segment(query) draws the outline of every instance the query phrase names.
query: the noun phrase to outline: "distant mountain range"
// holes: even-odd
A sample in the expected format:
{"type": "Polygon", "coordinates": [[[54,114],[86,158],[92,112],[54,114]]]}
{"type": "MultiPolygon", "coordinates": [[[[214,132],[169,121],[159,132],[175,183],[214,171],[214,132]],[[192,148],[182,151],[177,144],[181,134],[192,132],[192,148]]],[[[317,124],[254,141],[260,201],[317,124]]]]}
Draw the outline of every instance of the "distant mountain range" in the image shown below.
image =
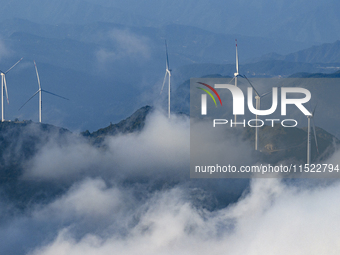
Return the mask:
{"type": "Polygon", "coordinates": [[[118,23],[122,24],[135,26],[139,25],[141,26],[150,25],[153,23],[151,18],[140,16],[118,8],[112,8],[95,3],[97,2],[90,3],[89,1],[77,0],[44,1],[40,0],[33,0],[29,2],[21,0],[14,0],[10,1],[2,1],[2,7],[0,11],[1,20],[16,18],[26,19],[35,22],[46,24],[56,24],[65,23],[81,24],[101,21],[118,23]]]}
{"type": "MultiPolygon", "coordinates": [[[[264,60],[257,62],[253,63],[241,64],[239,68],[241,74],[245,75],[249,77],[287,77],[296,73],[306,72],[307,73],[332,73],[338,70],[337,66],[333,67],[333,65],[329,66],[311,63],[291,62],[286,61],[282,60],[264,60]]],[[[234,64],[190,64],[175,69],[177,76],[181,77],[192,77],[200,77],[208,75],[214,73],[219,74],[223,76],[232,76],[236,69],[234,64]]]]}
{"type": "Polygon", "coordinates": [[[191,0],[185,1],[172,1],[170,5],[166,0],[157,1],[153,0],[149,0],[141,2],[137,0],[119,1],[110,2],[106,0],[97,1],[91,0],[91,2],[101,3],[100,4],[123,9],[132,13],[149,17],[160,22],[171,22],[199,27],[210,31],[226,33],[233,33],[279,39],[289,39],[298,41],[321,42],[333,41],[338,39],[340,18],[336,11],[339,10],[339,3],[335,0],[327,0],[323,2],[302,0],[290,2],[280,0],[273,2],[266,0],[230,1],[217,0],[209,1],[195,1],[191,0]]]}
{"type": "Polygon", "coordinates": [[[192,26],[218,33],[231,34],[239,34],[251,36],[257,36],[279,40],[286,39],[303,42],[326,42],[338,40],[340,18],[338,14],[339,4],[336,0],[327,0],[323,2],[302,0],[291,2],[281,0],[273,2],[262,0],[236,1],[232,2],[220,0],[208,1],[201,0],[197,1],[190,0],[184,1],[175,0],[170,3],[164,0],[148,0],[144,1],[132,0],[118,0],[114,1],[102,0],[65,0],[53,1],[33,0],[28,2],[23,0],[14,0],[10,1],[3,1],[0,13],[1,20],[15,18],[20,18],[44,24],[82,24],[96,22],[112,22],[124,25],[135,26],[150,26],[157,27],[173,23],[181,25],[192,26]]]}
{"type": "MultiPolygon", "coordinates": [[[[318,46],[314,46],[309,48],[285,55],[283,55],[276,53],[269,53],[257,58],[250,59],[244,62],[240,61],[240,73],[252,77],[266,77],[281,76],[286,77],[300,73],[322,73],[329,77],[337,77],[337,71],[340,70],[340,41],[335,41],[337,42],[323,44],[318,46]]],[[[235,71],[235,64],[222,64],[198,63],[182,66],[180,67],[177,75],[184,77],[199,77],[213,73],[217,73],[223,75],[232,75],[235,71]]]]}
{"type": "MultiPolygon", "coordinates": [[[[69,98],[70,102],[62,102],[44,96],[43,122],[67,127],[72,130],[81,130],[87,128],[92,132],[110,122],[115,122],[131,114],[133,110],[147,104],[152,104],[160,98],[159,93],[165,69],[164,38],[168,41],[169,56],[173,88],[191,77],[214,73],[234,74],[235,64],[220,65],[224,63],[235,63],[235,36],[215,33],[193,27],[180,25],[168,25],[161,27],[136,27],[118,24],[100,22],[85,24],[41,24],[21,19],[11,19],[0,22],[0,49],[1,69],[6,69],[23,56],[23,61],[7,75],[10,105],[6,107],[6,119],[37,119],[37,109],[31,101],[19,113],[17,109],[36,91],[37,83],[34,70],[33,59],[37,62],[43,88],[69,98]],[[220,73],[220,66],[226,70],[220,73]]],[[[288,52],[300,49],[304,44],[287,41],[278,41],[257,37],[239,36],[239,52],[241,65],[248,58],[258,57],[271,51],[288,52]]],[[[250,72],[272,75],[283,73],[289,75],[293,73],[291,69],[285,70],[281,65],[275,66],[275,72],[267,69],[274,69],[271,63],[263,67],[259,64],[249,68],[250,72]]],[[[320,71],[309,64],[297,71],[306,72],[320,71]]]]}
{"type": "Polygon", "coordinates": [[[288,77],[291,78],[340,78],[340,70],[336,72],[328,74],[329,73],[311,73],[303,72],[294,74],[288,77]]]}
{"type": "Polygon", "coordinates": [[[315,46],[302,50],[292,53],[286,55],[282,55],[275,53],[266,54],[260,58],[254,61],[276,60],[280,60],[289,62],[312,63],[334,63],[340,70],[340,41],[338,40],[333,43],[327,43],[315,46]]]}
{"type": "MultiPolygon", "coordinates": [[[[33,60],[37,62],[43,88],[69,98],[70,102],[61,102],[48,96],[43,98],[43,121],[55,125],[64,126],[71,130],[79,130],[88,129],[92,132],[111,122],[116,122],[130,115],[135,109],[147,104],[151,105],[166,97],[159,94],[165,69],[164,39],[168,40],[170,67],[172,71],[172,91],[176,90],[178,86],[192,77],[199,77],[213,73],[231,77],[235,71],[235,38],[237,38],[240,58],[240,72],[250,77],[267,77],[280,76],[287,77],[295,73],[331,73],[338,70],[339,64],[329,62],[328,56],[335,61],[338,55],[338,43],[318,46],[304,51],[298,51],[310,46],[310,42],[302,43],[284,39],[280,40],[261,37],[219,33],[206,30],[189,25],[162,23],[152,26],[148,23],[153,18],[143,20],[126,16],[129,21],[119,20],[111,20],[103,15],[102,19],[97,19],[91,15],[112,10],[119,10],[119,6],[105,1],[94,3],[87,2],[81,8],[82,0],[73,0],[69,3],[64,2],[49,4],[36,0],[29,4],[14,0],[4,5],[0,13],[6,11],[0,19],[0,70],[8,68],[20,58],[24,57],[23,61],[7,75],[10,105],[5,107],[6,119],[36,120],[38,115],[34,99],[19,112],[19,108],[36,90],[37,83],[34,71],[33,60]],[[85,22],[66,21],[74,14],[74,19],[83,14],[87,9],[89,13],[84,16],[85,22]],[[37,12],[50,8],[51,22],[47,22],[48,17],[41,14],[34,16],[37,12]],[[25,8],[26,13],[20,12],[13,18],[13,9],[25,8]],[[279,52],[269,56],[269,52],[279,52]],[[255,58],[256,62],[248,61],[255,58]],[[63,16],[65,22],[61,22],[63,16]]],[[[136,13],[129,13],[134,17],[141,16],[136,13]]]]}

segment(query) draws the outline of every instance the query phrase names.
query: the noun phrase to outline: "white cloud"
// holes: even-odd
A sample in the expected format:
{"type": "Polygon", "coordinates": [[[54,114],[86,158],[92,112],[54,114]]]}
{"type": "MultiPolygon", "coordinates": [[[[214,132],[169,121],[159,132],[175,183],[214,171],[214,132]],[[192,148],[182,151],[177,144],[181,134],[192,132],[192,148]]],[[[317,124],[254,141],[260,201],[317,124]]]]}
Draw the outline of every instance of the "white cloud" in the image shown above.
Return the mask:
{"type": "Polygon", "coordinates": [[[40,178],[47,180],[65,180],[75,178],[81,174],[98,175],[102,174],[113,176],[130,176],[134,175],[143,176],[157,175],[171,172],[172,174],[176,174],[184,168],[188,167],[189,153],[189,119],[185,117],[177,117],[175,116],[170,120],[156,110],[152,115],[148,117],[145,127],[142,132],[108,137],[105,142],[106,149],[94,147],[81,138],[74,135],[69,135],[64,143],[59,142],[52,138],[46,145],[42,147],[33,159],[28,163],[28,167],[24,175],[25,179],[40,178]]]}
{"type": "Polygon", "coordinates": [[[100,162],[103,157],[105,157],[105,153],[101,154],[101,151],[92,146],[79,136],[69,134],[71,135],[66,135],[67,137],[66,141],[62,142],[57,141],[58,137],[51,138],[48,143],[42,147],[32,160],[28,163],[26,171],[23,176],[24,179],[36,178],[49,179],[68,179],[85,172],[89,169],[95,169],[98,167],[97,163],[100,162]]]}
{"type": "MultiPolygon", "coordinates": [[[[190,155],[189,140],[190,125],[187,117],[173,115],[170,120],[157,110],[147,117],[145,127],[141,132],[107,137],[104,148],[96,148],[88,144],[84,139],[74,135],[67,136],[64,141],[57,136],[39,150],[26,169],[25,178],[31,181],[37,180],[56,185],[64,185],[65,191],[57,197],[52,197],[39,205],[34,204],[22,212],[10,217],[3,208],[6,224],[0,224],[0,241],[5,250],[10,251],[22,245],[30,249],[29,255],[62,255],[151,254],[238,254],[242,255],[265,254],[338,254],[340,249],[336,236],[340,229],[340,218],[339,201],[340,183],[336,181],[310,180],[300,181],[282,180],[273,178],[252,180],[249,189],[238,201],[225,207],[210,211],[205,208],[208,199],[217,199],[210,192],[215,189],[220,191],[222,183],[229,192],[237,192],[233,180],[224,181],[218,180],[190,180],[188,167],[190,155]],[[210,191],[207,184],[211,183],[210,191]]],[[[228,135],[217,132],[215,135],[205,137],[206,142],[213,142],[217,148],[224,142],[228,142],[232,150],[222,154],[237,163],[250,154],[246,146],[228,135]],[[220,140],[223,136],[227,141],[220,140]]],[[[339,163],[340,155],[338,150],[327,163],[339,163]]],[[[228,198],[228,194],[222,194],[218,199],[222,205],[228,198]]]]}
{"type": "Polygon", "coordinates": [[[138,35],[128,30],[124,30],[114,29],[108,34],[108,38],[114,46],[114,49],[102,48],[96,52],[96,57],[99,63],[103,63],[117,61],[125,58],[138,59],[142,58],[146,59],[150,58],[151,51],[149,45],[150,43],[148,38],[144,36],[138,35]]]}
{"type": "Polygon", "coordinates": [[[88,234],[78,240],[72,236],[72,231],[65,228],[60,230],[57,238],[49,244],[35,250],[32,254],[37,255],[66,254],[70,255],[87,254],[105,255],[114,253],[125,254],[244,254],[338,254],[340,250],[337,234],[340,228],[339,197],[340,187],[339,183],[326,187],[316,187],[312,189],[298,188],[292,185],[286,185],[276,179],[258,179],[253,181],[250,193],[234,205],[223,209],[211,212],[193,207],[187,198],[185,190],[177,188],[154,194],[142,207],[142,214],[137,225],[131,228],[126,236],[112,236],[102,237],[94,233],[88,234]]]}
{"type": "MultiPolygon", "coordinates": [[[[11,52],[10,51],[3,41],[3,40],[0,39],[0,60],[1,60],[6,57],[10,55],[11,52]]],[[[7,70],[3,70],[4,72],[7,70]]]]}
{"type": "Polygon", "coordinates": [[[107,217],[118,211],[124,206],[123,201],[123,195],[119,189],[115,188],[108,188],[104,181],[100,179],[86,179],[79,184],[75,184],[68,192],[59,199],[52,203],[43,210],[39,212],[40,216],[54,214],[54,218],[56,217],[67,218],[88,217],[93,218],[107,217]]]}

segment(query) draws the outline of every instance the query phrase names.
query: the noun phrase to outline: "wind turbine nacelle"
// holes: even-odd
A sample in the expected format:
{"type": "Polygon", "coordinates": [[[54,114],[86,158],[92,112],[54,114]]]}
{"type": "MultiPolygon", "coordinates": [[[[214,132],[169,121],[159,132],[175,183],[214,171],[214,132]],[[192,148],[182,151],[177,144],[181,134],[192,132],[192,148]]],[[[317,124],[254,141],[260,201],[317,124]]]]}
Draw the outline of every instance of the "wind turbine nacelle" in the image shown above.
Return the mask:
{"type": "Polygon", "coordinates": [[[239,75],[239,73],[234,73],[234,77],[240,76],[239,75]]]}

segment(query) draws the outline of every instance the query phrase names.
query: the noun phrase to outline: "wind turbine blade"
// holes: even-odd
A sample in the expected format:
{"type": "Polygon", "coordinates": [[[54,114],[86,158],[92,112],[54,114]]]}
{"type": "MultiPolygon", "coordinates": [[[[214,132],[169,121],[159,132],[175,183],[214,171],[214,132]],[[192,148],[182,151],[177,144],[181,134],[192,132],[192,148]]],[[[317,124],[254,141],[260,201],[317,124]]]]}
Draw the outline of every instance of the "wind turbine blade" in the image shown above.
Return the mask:
{"type": "Polygon", "coordinates": [[[272,91],[268,91],[270,92],[265,93],[260,96],[261,98],[267,95],[272,93],[272,91]]]}
{"type": "Polygon", "coordinates": [[[35,61],[34,62],[35,68],[38,82],[39,88],[40,91],[41,89],[40,80],[37,68],[35,61]]]}
{"type": "Polygon", "coordinates": [[[251,86],[257,95],[258,96],[260,97],[259,93],[257,92],[255,88],[249,80],[244,74],[243,76],[248,82],[251,86]]]}
{"type": "MultiPolygon", "coordinates": [[[[318,155],[319,153],[319,152],[317,140],[316,131],[315,127],[314,118],[314,117],[313,115],[312,122],[313,120],[313,126],[314,134],[315,142],[318,155]]],[[[314,115],[314,111],[313,114],[314,115]]]]}
{"type": "Polygon", "coordinates": [[[23,58],[20,59],[20,60],[15,63],[12,67],[8,69],[5,73],[6,74],[18,64],[23,58]]]}
{"type": "Polygon", "coordinates": [[[312,113],[313,117],[317,106],[317,104],[316,104],[312,113]]]}
{"type": "Polygon", "coordinates": [[[168,72],[165,72],[165,76],[163,82],[163,83],[160,94],[162,94],[163,89],[166,81],[167,73],[168,72]]]}
{"type": "Polygon", "coordinates": [[[312,117],[313,127],[315,142],[318,155],[319,153],[319,152],[317,140],[316,131],[315,127],[314,116],[317,105],[318,104],[316,104],[312,113],[312,117]]]}
{"type": "Polygon", "coordinates": [[[37,93],[39,93],[40,90],[39,90],[34,94],[32,94],[34,95],[30,97],[19,109],[19,110],[25,106],[37,93]]]}
{"type": "Polygon", "coordinates": [[[4,80],[4,85],[6,94],[7,102],[9,105],[9,101],[7,87],[6,79],[5,74],[3,78],[4,80]]]}
{"type": "Polygon", "coordinates": [[[232,82],[235,78],[234,76],[231,81],[230,80],[229,84],[232,84],[232,82]]]}
{"type": "MultiPolygon", "coordinates": [[[[267,91],[269,92],[263,94],[263,95],[260,96],[261,98],[267,95],[272,93],[272,89],[271,91],[267,91]]],[[[276,88],[278,88],[278,89],[282,87],[283,86],[280,86],[276,88]]]]}
{"type": "Polygon", "coordinates": [[[167,43],[165,39],[166,54],[166,69],[169,70],[170,69],[169,66],[168,52],[167,47],[167,43]]]}
{"type": "Polygon", "coordinates": [[[239,73],[239,69],[238,56],[237,43],[237,39],[235,39],[236,49],[236,69],[237,75],[239,73]]]}
{"type": "Polygon", "coordinates": [[[50,94],[61,98],[66,100],[70,100],[69,99],[58,95],[51,92],[44,90],[40,90],[42,91],[50,94]]]}

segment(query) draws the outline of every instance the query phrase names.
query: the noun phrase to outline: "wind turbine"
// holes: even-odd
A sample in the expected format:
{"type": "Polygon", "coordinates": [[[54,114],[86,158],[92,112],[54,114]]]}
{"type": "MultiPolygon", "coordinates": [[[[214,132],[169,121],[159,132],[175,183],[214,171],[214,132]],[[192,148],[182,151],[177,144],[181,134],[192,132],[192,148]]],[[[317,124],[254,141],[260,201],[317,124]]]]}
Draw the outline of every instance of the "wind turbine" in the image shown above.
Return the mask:
{"type": "Polygon", "coordinates": [[[5,88],[7,103],[9,104],[8,94],[7,87],[6,78],[6,74],[20,62],[23,58],[22,58],[18,61],[10,68],[5,72],[4,72],[0,70],[1,78],[1,96],[2,114],[2,122],[4,122],[5,121],[4,116],[4,99],[3,101],[4,96],[3,91],[4,93],[4,86],[5,88]]]}
{"type": "Polygon", "coordinates": [[[313,123],[313,127],[315,142],[318,155],[319,153],[317,141],[317,138],[316,133],[314,119],[314,115],[316,107],[315,105],[315,107],[312,114],[307,116],[308,122],[308,126],[307,133],[308,131],[307,138],[307,163],[309,166],[311,159],[311,128],[310,123],[312,118],[313,123]]]}
{"type": "MultiPolygon", "coordinates": [[[[239,74],[239,61],[238,56],[237,43],[237,39],[235,39],[236,51],[236,73],[235,71],[233,79],[229,82],[231,83],[234,79],[235,81],[235,85],[237,88],[237,77],[239,76],[243,77],[239,74]]],[[[236,125],[237,119],[237,115],[234,116],[235,120],[235,127],[236,125]]]]}
{"type": "MultiPolygon", "coordinates": [[[[240,77],[244,77],[248,82],[251,86],[254,91],[255,91],[256,95],[255,97],[256,101],[256,110],[260,110],[260,104],[261,98],[271,93],[271,91],[265,93],[261,95],[260,95],[252,84],[249,80],[245,75],[244,75],[240,77]]],[[[256,113],[256,119],[255,136],[255,150],[258,150],[258,131],[257,120],[258,115],[256,113]]]]}
{"type": "Polygon", "coordinates": [[[37,68],[35,61],[34,60],[35,69],[37,77],[39,88],[39,90],[21,106],[19,110],[31,100],[35,95],[39,93],[39,120],[40,124],[42,121],[42,92],[48,93],[55,96],[59,97],[66,100],[70,100],[66,98],[50,92],[45,90],[42,90],[40,82],[40,80],[37,68]]]}
{"type": "MultiPolygon", "coordinates": [[[[239,65],[238,56],[237,43],[237,39],[235,39],[236,51],[236,73],[234,73],[235,83],[236,88],[237,86],[237,78],[239,75],[239,65]]],[[[236,128],[237,116],[237,115],[235,115],[235,126],[236,128]]]]}
{"type": "Polygon", "coordinates": [[[160,94],[162,93],[166,80],[166,79],[168,75],[168,118],[170,118],[170,100],[171,84],[170,86],[171,69],[169,67],[169,60],[168,58],[167,43],[165,39],[166,56],[166,70],[164,78],[163,83],[160,94]]]}

